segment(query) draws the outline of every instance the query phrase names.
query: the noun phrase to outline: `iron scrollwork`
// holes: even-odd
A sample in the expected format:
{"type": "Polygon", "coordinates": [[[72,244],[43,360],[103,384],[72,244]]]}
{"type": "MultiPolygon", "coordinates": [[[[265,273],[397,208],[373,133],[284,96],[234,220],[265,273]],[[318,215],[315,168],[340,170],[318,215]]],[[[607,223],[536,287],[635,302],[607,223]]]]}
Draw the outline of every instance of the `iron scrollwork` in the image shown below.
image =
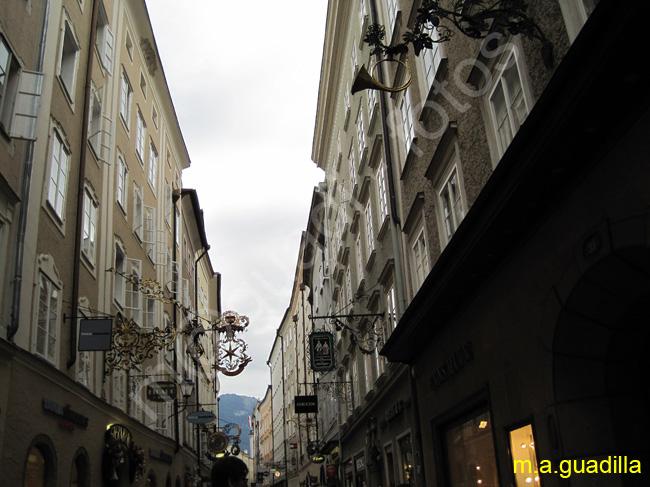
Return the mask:
{"type": "Polygon", "coordinates": [[[350,341],[357,346],[362,353],[367,354],[373,354],[383,342],[381,333],[377,329],[375,325],[378,319],[383,317],[385,313],[363,313],[361,314],[331,315],[325,316],[309,316],[311,320],[324,319],[328,320],[330,324],[334,325],[337,331],[346,330],[350,332],[350,341]],[[343,320],[355,325],[354,328],[346,324],[343,320]],[[374,318],[371,322],[370,318],[374,318]]]}

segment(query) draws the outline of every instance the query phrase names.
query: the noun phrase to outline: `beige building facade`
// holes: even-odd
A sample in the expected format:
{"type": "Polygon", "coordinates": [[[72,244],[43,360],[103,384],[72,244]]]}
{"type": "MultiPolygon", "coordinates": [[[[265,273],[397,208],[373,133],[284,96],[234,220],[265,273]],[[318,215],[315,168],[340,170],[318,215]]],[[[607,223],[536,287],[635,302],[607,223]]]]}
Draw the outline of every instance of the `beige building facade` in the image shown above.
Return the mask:
{"type": "Polygon", "coordinates": [[[202,212],[196,191],[182,187],[181,175],[190,160],[164,74],[145,3],[97,0],[10,2],[0,11],[0,74],[2,119],[0,157],[0,230],[2,283],[0,288],[2,389],[0,428],[0,459],[6,485],[128,485],[141,479],[151,485],[192,485],[208,478],[207,427],[185,420],[199,406],[217,416],[218,379],[214,368],[218,338],[209,326],[221,317],[221,282],[210,261],[202,212]],[[87,325],[103,320],[111,322],[113,332],[162,336],[164,345],[140,358],[125,353],[135,349],[126,345],[108,350],[79,349],[87,325]],[[191,396],[162,401],[154,394],[156,384],[184,382],[193,384],[191,396]]]}

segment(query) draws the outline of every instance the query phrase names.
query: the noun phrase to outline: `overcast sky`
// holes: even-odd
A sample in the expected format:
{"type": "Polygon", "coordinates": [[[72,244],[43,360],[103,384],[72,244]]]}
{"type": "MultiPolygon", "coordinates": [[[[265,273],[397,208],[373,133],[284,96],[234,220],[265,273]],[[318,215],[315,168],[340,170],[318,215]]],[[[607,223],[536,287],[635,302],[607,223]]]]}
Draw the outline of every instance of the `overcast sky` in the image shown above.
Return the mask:
{"type": "Polygon", "coordinates": [[[183,187],[196,189],[204,215],[213,269],[222,274],[222,307],[250,317],[249,331],[244,334],[252,361],[241,375],[231,378],[220,376],[222,394],[233,393],[262,398],[270,381],[268,360],[275,333],[288,306],[298,255],[301,233],[306,227],[313,188],[325,177],[311,160],[311,154],[324,35],[327,0],[251,0],[238,2],[217,0],[146,0],[164,71],[191,160],[191,167],[183,173],[183,187]]]}

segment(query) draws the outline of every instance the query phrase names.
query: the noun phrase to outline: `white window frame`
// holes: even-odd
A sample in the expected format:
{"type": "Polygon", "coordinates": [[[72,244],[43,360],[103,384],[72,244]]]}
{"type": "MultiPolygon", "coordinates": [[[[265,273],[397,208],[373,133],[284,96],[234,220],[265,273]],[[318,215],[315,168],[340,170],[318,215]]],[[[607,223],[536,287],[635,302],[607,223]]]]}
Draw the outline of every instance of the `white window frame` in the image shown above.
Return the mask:
{"type": "Polygon", "coordinates": [[[35,354],[56,365],[58,355],[59,335],[60,300],[61,283],[56,281],[42,269],[39,269],[38,278],[38,292],[36,295],[36,299],[34,327],[33,350],[35,354]],[[43,301],[43,292],[46,292],[46,302],[43,301]]]}
{"type": "Polygon", "coordinates": [[[498,162],[505,152],[532,108],[533,102],[529,85],[526,74],[526,68],[523,58],[520,54],[521,50],[513,39],[508,45],[496,67],[496,72],[491,85],[486,95],[485,101],[489,115],[489,123],[491,127],[491,134],[498,162]],[[506,82],[507,75],[513,72],[513,68],[517,77],[513,78],[518,81],[520,89],[517,96],[513,97],[506,82]],[[503,99],[505,113],[505,117],[499,117],[496,109],[498,97],[503,99]],[[521,108],[523,103],[525,113],[522,119],[522,113],[517,111],[515,104],[521,108]]]}
{"type": "Polygon", "coordinates": [[[357,129],[358,146],[360,161],[362,164],[364,153],[366,148],[365,131],[362,108],[360,105],[356,121],[357,129]]]}
{"type": "Polygon", "coordinates": [[[139,106],[137,110],[136,121],[136,154],[141,164],[144,165],[146,146],[146,123],[139,106]]]}
{"type": "Polygon", "coordinates": [[[120,243],[116,242],[114,247],[115,251],[114,262],[115,271],[114,276],[113,293],[113,297],[120,307],[124,308],[126,296],[126,279],[120,274],[126,274],[127,268],[127,258],[126,251],[120,243]]]}
{"type": "Polygon", "coordinates": [[[68,174],[70,162],[70,152],[64,140],[57,130],[53,130],[51,149],[50,166],[47,194],[47,201],[54,212],[62,223],[64,220],[68,174]]]}
{"type": "Polygon", "coordinates": [[[366,241],[366,247],[368,251],[368,257],[375,251],[375,242],[374,231],[373,216],[372,209],[370,200],[365,204],[364,213],[365,219],[366,241]]]}
{"type": "Polygon", "coordinates": [[[458,166],[454,164],[448,171],[437,188],[436,194],[438,200],[439,214],[442,223],[441,228],[443,240],[446,246],[452,238],[465,215],[465,206],[464,192],[462,188],[462,180],[459,173],[458,166]]]}
{"type": "Polygon", "coordinates": [[[127,257],[127,275],[130,276],[131,281],[126,281],[125,292],[125,298],[124,309],[130,310],[130,318],[139,325],[142,325],[142,319],[143,303],[142,294],[140,291],[138,283],[142,277],[142,265],[140,260],[127,257]]]}
{"type": "Polygon", "coordinates": [[[73,23],[68,19],[66,15],[63,21],[61,36],[61,43],[59,56],[58,77],[71,103],[74,102],[76,80],[78,60],[80,49],[80,44],[74,29],[73,23]]]}
{"type": "Polygon", "coordinates": [[[131,108],[133,96],[133,89],[127,74],[123,68],[122,73],[121,84],[120,111],[120,115],[128,131],[129,129],[131,108]]]}
{"type": "Polygon", "coordinates": [[[414,123],[413,122],[412,108],[408,89],[403,91],[399,101],[399,109],[402,126],[402,134],[404,138],[404,159],[408,155],[412,142],[415,137],[414,123]]]}
{"type": "Polygon", "coordinates": [[[116,190],[116,200],[124,214],[127,214],[128,188],[128,168],[122,154],[119,153],[117,163],[116,190]]]}
{"type": "Polygon", "coordinates": [[[570,42],[573,43],[595,7],[597,0],[559,0],[559,2],[570,42]],[[589,3],[589,5],[585,5],[585,3],[589,3]]]}
{"type": "Polygon", "coordinates": [[[95,43],[102,65],[109,75],[111,75],[112,71],[114,52],[114,36],[109,27],[109,23],[103,2],[101,2],[99,6],[96,28],[96,36],[95,43]]]}
{"type": "Polygon", "coordinates": [[[81,251],[91,265],[95,265],[97,238],[98,208],[98,204],[95,197],[91,192],[89,188],[85,188],[84,193],[82,227],[82,240],[81,251]]]}
{"type": "Polygon", "coordinates": [[[103,87],[93,90],[91,101],[89,124],[89,141],[95,155],[99,160],[110,164],[111,143],[112,135],[112,120],[103,113],[103,87]]]}
{"type": "Polygon", "coordinates": [[[383,164],[383,159],[379,161],[376,173],[377,189],[377,194],[380,218],[380,225],[382,225],[388,216],[389,213],[388,208],[388,191],[386,175],[386,170],[383,164]]]}
{"type": "Polygon", "coordinates": [[[43,83],[43,73],[32,71],[23,70],[8,42],[0,33],[0,125],[9,136],[16,139],[36,140],[36,126],[37,122],[43,83]]]}
{"type": "Polygon", "coordinates": [[[428,243],[425,230],[425,226],[423,223],[416,227],[415,237],[410,241],[410,248],[412,263],[414,295],[420,287],[421,287],[430,271],[429,257],[428,252],[428,243]]]}
{"type": "Polygon", "coordinates": [[[142,188],[134,183],[133,200],[133,229],[134,233],[141,242],[143,241],[144,217],[144,204],[142,188]]]}
{"type": "Polygon", "coordinates": [[[150,143],[149,161],[148,176],[148,181],[155,196],[156,192],[158,172],[158,167],[159,161],[158,152],[154,144],[153,140],[151,140],[150,143]]]}
{"type": "Polygon", "coordinates": [[[349,154],[348,154],[350,174],[350,199],[354,193],[354,189],[357,184],[356,161],[354,146],[353,142],[350,147],[349,154]]]}

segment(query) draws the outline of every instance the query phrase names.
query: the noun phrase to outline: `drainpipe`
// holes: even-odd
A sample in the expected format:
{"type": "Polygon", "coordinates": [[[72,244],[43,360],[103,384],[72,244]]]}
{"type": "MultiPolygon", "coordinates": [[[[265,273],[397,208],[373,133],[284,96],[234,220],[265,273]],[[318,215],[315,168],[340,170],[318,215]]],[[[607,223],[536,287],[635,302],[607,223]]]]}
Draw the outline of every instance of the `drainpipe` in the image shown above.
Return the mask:
{"type": "MultiPolygon", "coordinates": [[[[26,142],[26,147],[24,160],[20,200],[20,208],[18,217],[16,249],[12,296],[12,303],[10,323],[7,329],[7,340],[13,343],[13,338],[18,330],[20,323],[20,306],[22,286],[22,279],[24,252],[28,214],[28,205],[31,188],[31,183],[35,141],[31,140],[26,142]]],[[[42,72],[43,68],[50,7],[50,1],[46,0],[41,21],[41,37],[38,48],[38,56],[36,64],[36,71],[42,72]]]]}
{"type": "MultiPolygon", "coordinates": [[[[178,229],[178,214],[176,210],[176,206],[181,196],[180,190],[173,190],[172,195],[173,209],[173,229],[174,241],[172,253],[173,262],[177,260],[177,243],[175,241],[178,229]]],[[[176,399],[173,404],[175,421],[174,423],[175,447],[174,454],[178,453],[180,450],[180,438],[179,415],[179,411],[178,400],[176,399]]],[[[173,362],[173,369],[175,373],[175,380],[177,376],[178,366],[177,347],[174,345],[173,362]]],[[[178,327],[178,307],[173,305],[173,322],[175,327],[178,327]]]]}
{"type": "Polygon", "coordinates": [[[88,140],[90,112],[89,108],[92,92],[92,73],[94,57],[93,48],[96,35],[96,28],[99,2],[95,0],[93,4],[90,35],[88,46],[90,46],[87,65],[82,134],[80,145],[80,157],[77,202],[76,227],[74,249],[74,262],[72,290],[72,305],[71,328],[69,337],[69,356],[66,367],[71,368],[76,362],[77,327],[80,271],[81,259],[81,240],[83,229],[84,184],[87,152],[88,152],[88,140]]]}
{"type": "MultiPolygon", "coordinates": [[[[389,188],[391,228],[391,237],[394,251],[395,263],[395,280],[398,303],[397,307],[398,313],[401,317],[406,309],[406,298],[404,288],[404,278],[400,240],[401,230],[401,224],[397,211],[397,207],[390,139],[390,133],[387,121],[388,113],[387,103],[385,97],[389,95],[382,91],[380,95],[380,104],[384,147],[384,151],[386,156],[387,176],[389,188]]],[[[413,445],[415,464],[415,487],[422,487],[426,486],[422,461],[422,452],[421,429],[415,377],[415,370],[411,365],[407,365],[407,370],[409,385],[409,390],[412,400],[410,419],[413,433],[413,445]]],[[[378,22],[377,11],[375,1],[370,1],[370,7],[373,24],[378,22]]],[[[378,81],[383,84],[383,75],[380,68],[376,73],[378,81]]]]}
{"type": "MultiPolygon", "coordinates": [[[[200,403],[199,394],[200,390],[199,373],[199,360],[197,343],[199,339],[200,333],[196,333],[194,336],[195,354],[196,357],[195,362],[195,373],[196,395],[196,410],[198,411],[200,407],[200,403]]],[[[198,325],[198,263],[207,253],[211,246],[207,245],[203,250],[203,251],[195,261],[194,266],[194,276],[195,306],[197,310],[196,315],[197,323],[198,325]]],[[[202,479],[201,469],[201,439],[200,424],[197,423],[196,428],[196,443],[198,476],[202,479]]],[[[202,486],[202,480],[200,482],[202,486]]]]}

